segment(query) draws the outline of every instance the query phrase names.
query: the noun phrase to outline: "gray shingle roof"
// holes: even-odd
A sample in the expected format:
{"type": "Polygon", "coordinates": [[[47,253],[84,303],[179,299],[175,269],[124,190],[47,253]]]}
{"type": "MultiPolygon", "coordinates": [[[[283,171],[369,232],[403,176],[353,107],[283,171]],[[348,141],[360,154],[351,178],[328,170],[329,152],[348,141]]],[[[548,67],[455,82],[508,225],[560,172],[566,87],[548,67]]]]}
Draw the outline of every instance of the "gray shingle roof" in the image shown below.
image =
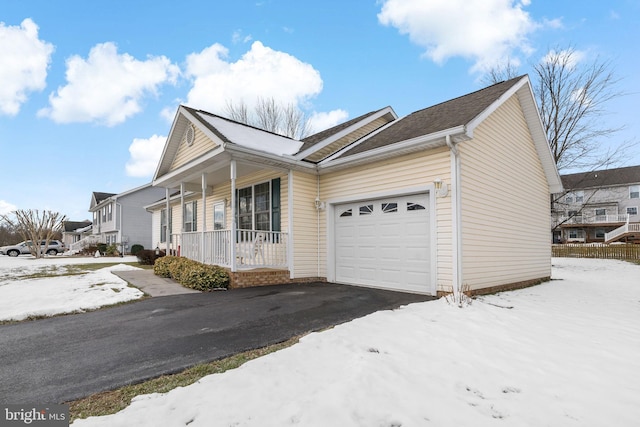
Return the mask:
{"type": "Polygon", "coordinates": [[[360,144],[346,151],[341,157],[345,157],[410,139],[467,124],[480,114],[524,77],[520,76],[436,105],[413,113],[394,122],[388,127],[360,144]]]}
{"type": "Polygon", "coordinates": [[[566,190],[584,189],[598,187],[607,187],[623,185],[640,184],[640,166],[628,166],[619,168],[562,175],[561,178],[563,185],[566,190]]]}
{"type": "Polygon", "coordinates": [[[99,204],[110,197],[117,195],[114,193],[94,192],[93,193],[96,202],[96,204],[99,204]]]}
{"type": "Polygon", "coordinates": [[[66,221],[63,223],[63,227],[65,232],[72,232],[78,229],[84,228],[87,227],[92,224],[92,222],[87,220],[85,221],[66,221]]]}

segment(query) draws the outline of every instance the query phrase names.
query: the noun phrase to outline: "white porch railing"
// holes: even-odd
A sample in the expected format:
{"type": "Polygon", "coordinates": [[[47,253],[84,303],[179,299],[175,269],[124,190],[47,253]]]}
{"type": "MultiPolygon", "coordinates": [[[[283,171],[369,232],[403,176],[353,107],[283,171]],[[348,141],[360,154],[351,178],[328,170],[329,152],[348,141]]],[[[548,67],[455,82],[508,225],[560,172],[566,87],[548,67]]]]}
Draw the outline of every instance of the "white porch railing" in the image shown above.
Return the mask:
{"type": "Polygon", "coordinates": [[[608,243],[614,241],[620,237],[628,233],[633,232],[640,232],[640,223],[629,223],[628,218],[627,221],[624,225],[613,230],[611,232],[605,233],[605,243],[608,243]]]}
{"type": "MultiPolygon", "coordinates": [[[[253,230],[237,230],[236,237],[233,241],[235,245],[236,259],[236,265],[237,269],[266,268],[288,268],[288,233],[253,230]]],[[[170,249],[171,254],[178,255],[208,264],[213,264],[228,267],[232,266],[231,252],[232,236],[231,230],[217,230],[202,232],[187,232],[180,234],[172,234],[170,249]]]]}
{"type": "Polygon", "coordinates": [[[89,235],[82,239],[69,245],[69,251],[73,253],[77,253],[81,251],[85,248],[89,246],[96,245],[99,241],[99,235],[89,235]]]}
{"type": "Polygon", "coordinates": [[[601,215],[591,215],[579,214],[571,217],[563,216],[557,219],[557,224],[583,224],[616,223],[622,223],[627,222],[629,218],[629,214],[601,215]]]}

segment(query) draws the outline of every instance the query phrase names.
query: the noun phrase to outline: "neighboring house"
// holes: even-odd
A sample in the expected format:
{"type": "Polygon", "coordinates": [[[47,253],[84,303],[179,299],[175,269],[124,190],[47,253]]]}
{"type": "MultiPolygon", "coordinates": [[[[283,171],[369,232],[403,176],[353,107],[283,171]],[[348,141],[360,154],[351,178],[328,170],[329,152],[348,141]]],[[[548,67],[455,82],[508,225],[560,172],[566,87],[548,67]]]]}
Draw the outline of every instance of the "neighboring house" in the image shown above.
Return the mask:
{"type": "Polygon", "coordinates": [[[65,247],[70,248],[72,244],[76,243],[83,239],[91,234],[91,228],[92,222],[88,220],[83,221],[64,221],[63,225],[62,238],[62,242],[64,243],[65,247]]]}
{"type": "Polygon", "coordinates": [[[571,174],[560,176],[566,192],[553,195],[553,238],[555,243],[576,242],[609,242],[620,240],[640,241],[640,172],[640,165],[620,168],[571,174]]]}
{"type": "Polygon", "coordinates": [[[321,280],[431,294],[450,292],[454,284],[478,293],[525,286],[547,279],[551,276],[550,195],[563,189],[542,127],[528,77],[516,78],[399,118],[390,107],[379,109],[299,141],[270,133],[202,111],[179,106],[153,180],[153,186],[165,188],[165,199],[147,206],[153,214],[153,244],[203,262],[224,266],[231,271],[232,287],[276,283],[321,280]]]}
{"type": "Polygon", "coordinates": [[[143,207],[163,197],[165,193],[163,189],[152,187],[150,183],[137,188],[117,194],[97,192],[92,193],[89,211],[93,214],[92,239],[99,243],[123,245],[126,253],[135,244],[141,245],[148,249],[152,247],[151,214],[143,207]]]}

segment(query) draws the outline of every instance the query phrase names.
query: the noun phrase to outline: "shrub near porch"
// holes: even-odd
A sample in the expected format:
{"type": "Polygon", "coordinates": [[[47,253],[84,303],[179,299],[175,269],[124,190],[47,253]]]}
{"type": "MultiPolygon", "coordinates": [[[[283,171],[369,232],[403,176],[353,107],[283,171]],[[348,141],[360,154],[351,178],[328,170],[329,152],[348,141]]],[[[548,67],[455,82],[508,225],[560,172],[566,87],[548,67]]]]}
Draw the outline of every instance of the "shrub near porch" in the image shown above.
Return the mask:
{"type": "Polygon", "coordinates": [[[201,291],[210,291],[216,289],[226,289],[229,285],[229,275],[226,270],[218,266],[205,264],[182,257],[172,256],[167,256],[156,259],[154,266],[154,274],[163,277],[171,278],[182,285],[189,288],[201,291]]]}

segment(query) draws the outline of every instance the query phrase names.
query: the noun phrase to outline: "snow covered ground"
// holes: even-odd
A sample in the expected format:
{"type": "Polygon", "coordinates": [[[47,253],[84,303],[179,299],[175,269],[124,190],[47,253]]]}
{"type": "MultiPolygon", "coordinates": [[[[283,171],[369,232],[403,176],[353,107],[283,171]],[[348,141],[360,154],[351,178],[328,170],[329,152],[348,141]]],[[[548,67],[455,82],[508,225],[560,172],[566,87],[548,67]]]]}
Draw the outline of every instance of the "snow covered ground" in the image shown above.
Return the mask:
{"type": "MultiPolygon", "coordinates": [[[[299,344],[248,363],[235,370],[203,378],[199,383],[163,394],[139,396],[129,407],[117,414],[75,421],[74,426],[282,426],[286,425],[329,426],[637,426],[640,419],[640,266],[623,262],[602,260],[553,258],[553,280],[540,286],[478,298],[470,306],[460,309],[441,300],[410,305],[394,311],[383,311],[303,338],[299,344]]],[[[97,259],[54,257],[38,260],[28,257],[11,258],[0,256],[0,319],[20,319],[34,315],[48,315],[89,309],[141,297],[142,293],[112,274],[112,270],[136,268],[122,264],[77,275],[39,278],[38,274],[65,273],[71,264],[115,261],[113,257],[97,259]]],[[[125,257],[122,262],[136,261],[125,257]]]]}
{"type": "Polygon", "coordinates": [[[114,415],[74,421],[74,427],[97,426],[324,426],[618,426],[640,426],[640,266],[618,261],[554,258],[553,281],[531,288],[484,297],[461,309],[449,305],[443,300],[413,304],[394,311],[383,311],[303,338],[297,345],[250,362],[237,369],[203,378],[198,383],[166,393],[140,396],[126,409],[114,415]]]}
{"type": "Polygon", "coordinates": [[[32,316],[50,316],[63,313],[69,313],[94,309],[104,306],[141,298],[144,294],[139,290],[128,286],[126,282],[110,272],[137,268],[123,264],[107,267],[93,271],[82,272],[80,264],[93,263],[138,262],[136,257],[115,258],[111,257],[95,258],[68,257],[60,256],[37,259],[30,256],[10,257],[0,255],[0,320],[22,320],[32,316]],[[69,270],[69,266],[77,266],[78,269],[69,270]],[[57,277],[37,277],[55,275],[57,277]],[[75,275],[66,275],[72,271],[75,275]]]}

